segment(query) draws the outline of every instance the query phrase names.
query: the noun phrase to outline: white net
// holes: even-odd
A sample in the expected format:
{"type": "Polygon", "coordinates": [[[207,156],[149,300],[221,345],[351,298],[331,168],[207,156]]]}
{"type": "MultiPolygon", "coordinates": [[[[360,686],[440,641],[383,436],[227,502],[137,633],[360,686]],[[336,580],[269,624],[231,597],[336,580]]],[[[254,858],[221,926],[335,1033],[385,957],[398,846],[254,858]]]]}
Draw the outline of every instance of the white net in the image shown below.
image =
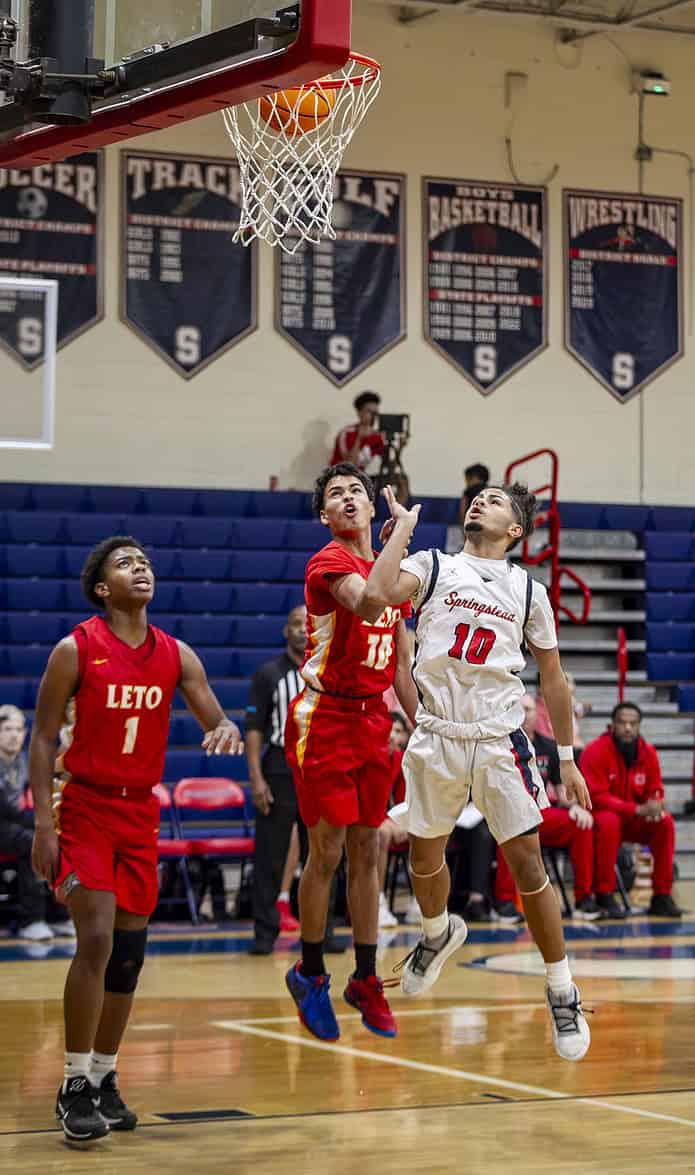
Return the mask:
{"type": "Polygon", "coordinates": [[[347,147],[380,90],[381,74],[379,64],[354,53],[341,72],[297,88],[272,92],[265,97],[223,110],[225,125],[233,143],[240,168],[243,200],[241,219],[235,238],[248,245],[256,238],[294,254],[304,240],[316,242],[325,237],[336,238],[332,223],[335,176],[347,147]]]}

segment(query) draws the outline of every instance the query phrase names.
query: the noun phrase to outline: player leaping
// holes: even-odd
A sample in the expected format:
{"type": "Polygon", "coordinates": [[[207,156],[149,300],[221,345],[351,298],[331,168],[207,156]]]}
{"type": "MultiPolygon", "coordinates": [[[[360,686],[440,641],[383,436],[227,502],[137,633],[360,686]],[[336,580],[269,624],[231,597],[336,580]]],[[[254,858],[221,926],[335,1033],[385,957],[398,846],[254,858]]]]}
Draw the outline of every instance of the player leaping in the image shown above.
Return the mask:
{"type": "Polygon", "coordinates": [[[375,567],[386,563],[388,579],[396,577],[404,546],[417,520],[418,506],[400,525],[398,536],[375,558],[371,538],[375,491],[369,478],[349,462],[327,468],[315,485],[314,509],[333,539],[309,561],[306,569],[307,647],[301,674],[307,686],[290,706],[286,727],[286,754],[293,771],[300,813],[308,829],[310,852],[301,880],[299,896],[302,960],[288,972],[286,982],[305,1026],[322,1040],[336,1040],[340,1034],[330,998],[322,951],[331,881],[345,848],[348,860],[348,897],[355,948],[356,969],[345,990],[344,998],[361,1012],[364,1025],[377,1034],[393,1037],[397,1029],[375,969],[378,928],[378,830],[385,818],[391,782],[389,753],[390,717],[382,696],[393,683],[406,714],[413,718],[417,700],[410,672],[410,655],[403,617],[410,614],[410,605],[401,601],[387,608],[376,602],[370,590],[375,567]]]}
{"type": "MultiPolygon", "coordinates": [[[[588,790],[573,758],[571,698],[559,658],[555,623],[545,588],[505,559],[508,551],[532,531],[536,500],[523,485],[489,487],[474,498],[464,520],[464,551],[451,557],[436,551],[420,552],[404,560],[396,573],[392,561],[378,561],[370,578],[373,595],[384,604],[411,598],[418,609],[417,646],[414,676],[420,698],[416,728],[403,759],[406,801],[389,813],[410,835],[413,885],[423,916],[423,937],[404,964],[401,986],[406,995],[418,995],[433,985],[446,959],[466,940],[464,920],[447,914],[450,879],[444,856],[447,839],[469,797],[482,812],[509,865],[521,895],[529,927],[545,961],[548,1003],[555,1048],[561,1057],[575,1061],[585,1056],[591,1037],[567,960],[559,905],[543,864],[538,833],[539,809],[548,805],[531,744],[521,728],[524,715],[521,703],[525,645],[533,653],[558,746],[562,779],[568,798],[591,808],[588,790]]],[[[382,533],[406,547],[413,517],[384,490],[392,516],[382,533]]]]}
{"type": "Polygon", "coordinates": [[[77,930],[77,950],[64,984],[65,1069],[55,1109],[68,1143],[91,1143],[113,1130],[133,1130],[138,1119],[119,1097],[116,1072],[118,1049],[126,1028],[145,952],[148,920],[157,902],[157,840],[160,803],[151,790],[162,778],[172,700],[177,687],[205,732],[203,744],[208,753],[240,753],[242,745],[238,727],[225,717],[196,654],[185,644],[148,624],[146,610],[155,590],[152,567],[139,542],[128,536],[116,536],[103,540],[88,556],[80,579],[88,601],[105,612],[81,623],[53,649],[40,685],[30,749],[30,776],[35,808],[34,867],[68,906],[77,930]],[[51,805],[57,739],[70,699],[74,699],[74,724],[60,765],[68,777],[51,805]]]}

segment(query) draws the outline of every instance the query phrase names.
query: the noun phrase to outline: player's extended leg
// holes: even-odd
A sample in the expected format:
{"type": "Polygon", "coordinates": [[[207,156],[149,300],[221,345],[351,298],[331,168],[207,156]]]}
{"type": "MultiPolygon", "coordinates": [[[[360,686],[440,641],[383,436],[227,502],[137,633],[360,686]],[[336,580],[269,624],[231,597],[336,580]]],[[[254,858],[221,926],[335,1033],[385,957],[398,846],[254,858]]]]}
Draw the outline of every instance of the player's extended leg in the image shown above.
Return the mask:
{"type": "Polygon", "coordinates": [[[339,1038],[339,1030],[329,995],[330,978],[325,971],[323,948],[332,880],[341,859],[345,840],[345,828],[333,826],[322,818],[308,830],[309,853],[299,885],[299,901],[302,959],[287,972],[286,984],[296,1004],[301,1022],[319,1039],[333,1041],[339,1038]]]}
{"type": "Polygon", "coordinates": [[[90,1072],[93,1086],[100,1091],[100,1112],[112,1130],[133,1130],[137,1123],[137,1115],[126,1106],[119,1093],[117,1075],[118,1052],[130,1015],[140,972],[144,963],[147,934],[147,918],[118,908],[116,912],[112,951],[105,973],[103,1007],[94,1042],[90,1072]]]}
{"type": "Polygon", "coordinates": [[[520,893],[530,931],[543,957],[546,966],[547,996],[551,1017],[554,1044],[559,1055],[568,1060],[581,1060],[590,1045],[590,1032],[582,1010],[579,992],[573,982],[567,958],[559,903],[549,880],[543,863],[539,836],[536,829],[529,833],[511,838],[503,843],[501,847],[520,893]]]}
{"type": "Polygon", "coordinates": [[[345,1000],[360,1011],[364,1025],[376,1034],[391,1037],[396,1035],[397,1027],[383,992],[383,985],[376,975],[376,958],[378,930],[379,887],[378,864],[378,828],[355,824],[348,827],[346,834],[346,847],[348,859],[348,902],[353,931],[356,968],[344,992],[345,1000]]]}
{"type": "Polygon", "coordinates": [[[104,890],[90,890],[78,884],[70,893],[68,904],[75,926],[77,939],[76,952],[69,969],[64,990],[65,1054],[64,1080],[58,1095],[56,1111],[67,1141],[76,1144],[92,1142],[106,1135],[110,1129],[98,1110],[98,1092],[92,1087],[90,1074],[92,1050],[104,1003],[104,978],[112,949],[116,903],[115,894],[104,890]]]}
{"type": "Polygon", "coordinates": [[[450,890],[450,876],[445,854],[448,836],[423,838],[410,835],[410,860],[413,889],[422,913],[423,937],[405,961],[401,979],[401,991],[408,996],[420,995],[435,983],[447,958],[463,945],[468,934],[464,920],[457,915],[449,915],[447,906],[450,890]]]}

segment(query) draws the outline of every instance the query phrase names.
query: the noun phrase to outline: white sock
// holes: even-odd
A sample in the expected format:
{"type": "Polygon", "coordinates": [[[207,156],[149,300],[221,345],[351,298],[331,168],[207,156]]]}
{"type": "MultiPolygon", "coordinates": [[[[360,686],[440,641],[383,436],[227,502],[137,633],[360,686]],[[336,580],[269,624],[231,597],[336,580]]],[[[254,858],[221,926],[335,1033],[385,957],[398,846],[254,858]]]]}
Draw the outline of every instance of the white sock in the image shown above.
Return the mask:
{"type": "Polygon", "coordinates": [[[568,960],[566,955],[562,960],[552,963],[546,963],[546,975],[548,988],[554,995],[567,995],[571,993],[573,982],[568,960]]]}
{"type": "Polygon", "coordinates": [[[90,1073],[90,1069],[91,1053],[79,1053],[66,1051],[64,1055],[64,1076],[63,1091],[66,1091],[67,1081],[71,1078],[77,1076],[82,1076],[89,1079],[90,1073]]]}
{"type": "Polygon", "coordinates": [[[278,902],[285,902],[289,904],[290,896],[288,891],[284,891],[279,894],[278,898],[278,902]]]}
{"type": "Polygon", "coordinates": [[[92,1050],[90,1066],[90,1078],[93,1085],[99,1089],[103,1080],[109,1073],[117,1068],[117,1062],[118,1054],[109,1055],[107,1054],[102,1054],[92,1050]]]}
{"type": "Polygon", "coordinates": [[[440,915],[430,918],[422,916],[422,920],[424,935],[427,940],[435,940],[441,938],[448,932],[449,926],[449,915],[446,909],[440,915]]]}

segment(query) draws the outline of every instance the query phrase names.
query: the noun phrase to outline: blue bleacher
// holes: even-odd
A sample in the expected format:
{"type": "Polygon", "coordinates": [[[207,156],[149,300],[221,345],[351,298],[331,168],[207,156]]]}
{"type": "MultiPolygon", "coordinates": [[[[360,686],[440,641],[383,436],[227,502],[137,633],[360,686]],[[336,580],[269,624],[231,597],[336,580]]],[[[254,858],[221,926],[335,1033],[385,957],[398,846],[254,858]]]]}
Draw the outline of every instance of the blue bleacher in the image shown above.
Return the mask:
{"type": "MultiPolygon", "coordinates": [[[[131,533],[123,515],[117,514],[74,514],[61,519],[67,543],[76,545],[81,544],[90,549],[106,537],[113,535],[127,535],[131,533]]],[[[42,540],[38,539],[34,541],[55,542],[60,540],[47,538],[42,540]]],[[[142,542],[146,541],[143,537],[142,542]]]]}
{"type": "Polygon", "coordinates": [[[649,532],[644,535],[645,543],[646,560],[668,561],[691,560],[695,554],[695,534],[687,532],[671,532],[665,533],[649,532]]]}
{"type": "Polygon", "coordinates": [[[70,540],[62,515],[45,512],[40,513],[31,511],[23,512],[12,512],[3,513],[2,520],[3,539],[11,543],[43,543],[62,544],[70,540]]]}
{"type": "Polygon", "coordinates": [[[647,645],[650,652],[684,652],[695,651],[695,624],[689,623],[660,623],[648,622],[646,628],[647,645]]]}
{"type": "Polygon", "coordinates": [[[0,677],[0,704],[11,704],[23,709],[34,709],[35,701],[39,680],[13,677],[0,677]]]}
{"type": "Polygon", "coordinates": [[[4,547],[4,564],[3,573],[11,577],[45,576],[50,577],[63,576],[69,574],[63,546],[29,546],[9,544],[4,547]]]}
{"type": "Polygon", "coordinates": [[[243,490],[200,490],[197,495],[195,511],[207,517],[242,518],[249,514],[250,502],[253,496],[253,491],[243,490]]]}
{"type": "Polygon", "coordinates": [[[0,641],[9,644],[54,644],[68,634],[74,626],[74,617],[54,612],[45,612],[33,614],[13,613],[0,613],[0,641]]]}
{"type": "Polygon", "coordinates": [[[185,777],[198,777],[223,776],[242,782],[248,781],[248,771],[245,756],[232,756],[228,755],[208,756],[201,750],[176,750],[167,751],[163,778],[168,782],[174,782],[185,777]]]}
{"type": "Polygon", "coordinates": [[[55,611],[68,610],[73,606],[67,601],[66,581],[48,578],[36,579],[17,579],[6,580],[4,607],[9,610],[30,611],[55,611]]]}
{"type": "Polygon", "coordinates": [[[647,620],[658,622],[670,621],[677,622],[695,622],[695,592],[647,592],[646,597],[647,620]]]}
{"type": "Polygon", "coordinates": [[[99,513],[109,513],[127,515],[143,513],[144,507],[144,500],[146,492],[138,487],[93,486],[89,488],[88,500],[90,510],[99,513]]]}
{"type": "Polygon", "coordinates": [[[695,654],[672,652],[665,653],[647,653],[647,672],[650,679],[662,681],[686,681],[690,679],[695,679],[695,654]]]}
{"type": "Polygon", "coordinates": [[[672,591],[695,590],[695,564],[686,562],[651,562],[646,565],[646,575],[647,589],[651,591],[672,591]]]}
{"type": "MultiPolygon", "coordinates": [[[[282,519],[260,519],[232,519],[229,537],[229,544],[232,549],[251,549],[255,550],[284,549],[288,548],[288,529],[295,524],[282,519]]],[[[299,525],[308,525],[304,523],[299,525]]]]}
{"type": "Polygon", "coordinates": [[[231,540],[232,520],[224,518],[210,517],[190,517],[179,520],[178,540],[183,547],[190,548],[226,548],[233,547],[231,540]]]}

